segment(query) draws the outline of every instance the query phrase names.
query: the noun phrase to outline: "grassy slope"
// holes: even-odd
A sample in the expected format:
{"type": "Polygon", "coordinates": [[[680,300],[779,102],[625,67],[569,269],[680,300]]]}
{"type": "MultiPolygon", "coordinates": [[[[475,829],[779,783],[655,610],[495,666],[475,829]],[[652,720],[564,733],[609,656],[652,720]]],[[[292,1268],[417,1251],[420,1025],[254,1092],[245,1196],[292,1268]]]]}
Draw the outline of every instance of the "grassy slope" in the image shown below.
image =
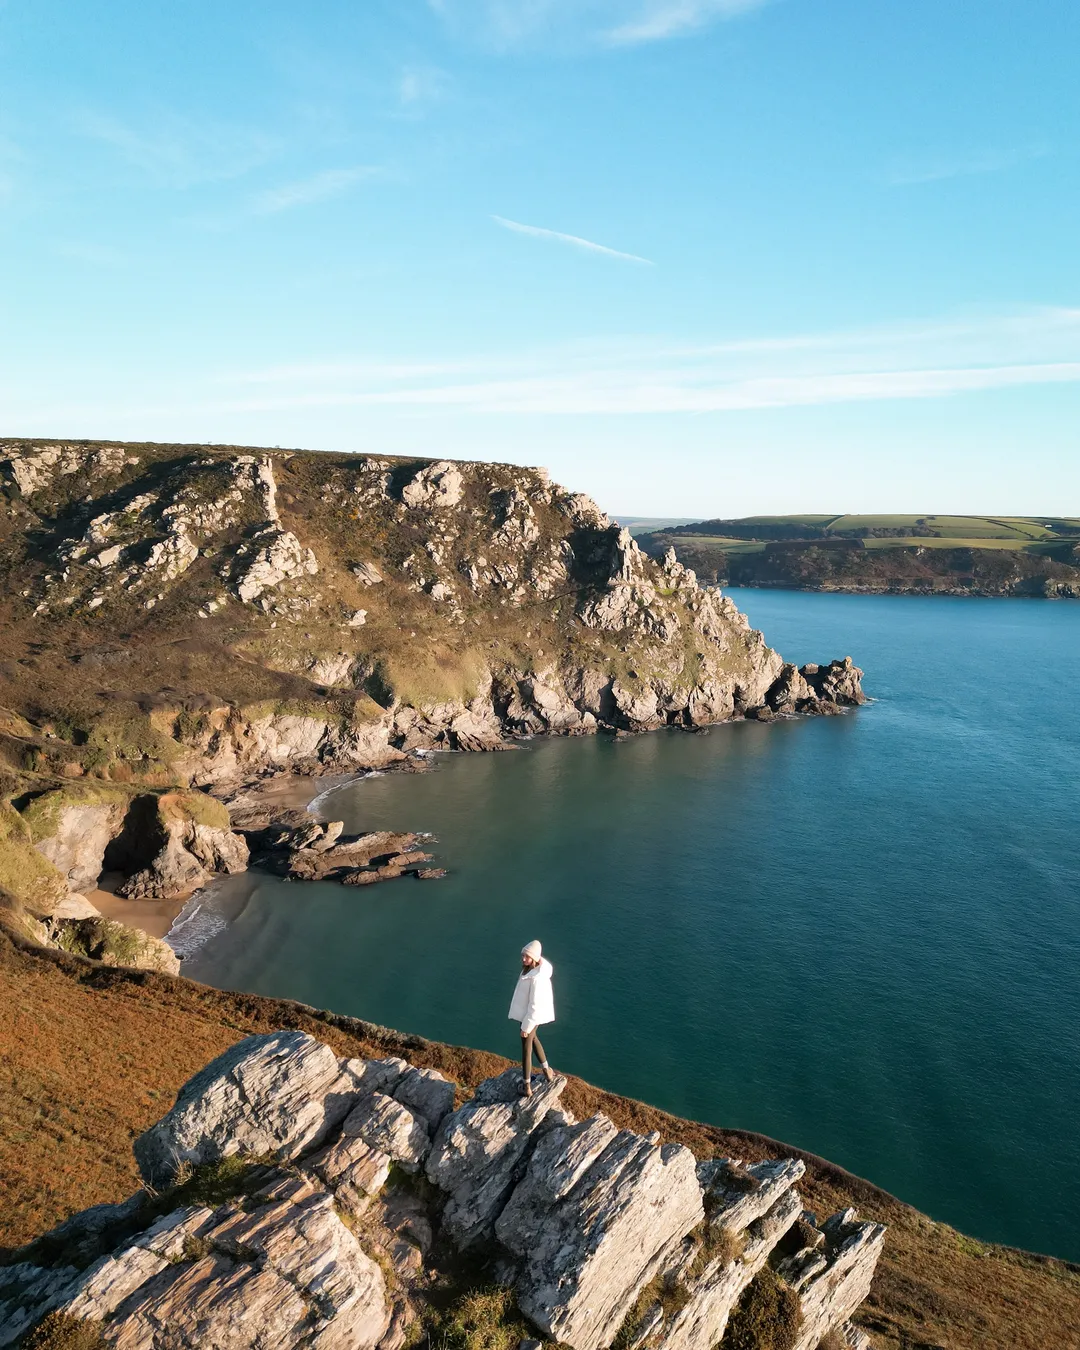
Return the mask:
{"type": "MultiPolygon", "coordinates": [[[[942,538],[973,544],[977,539],[987,547],[1000,546],[1000,541],[1015,540],[1025,543],[1075,537],[1080,533],[1080,519],[1064,517],[1037,518],[898,514],[844,514],[836,516],[795,515],[755,516],[718,524],[729,523],[747,527],[750,534],[754,526],[787,525],[805,525],[826,529],[830,535],[862,537],[866,532],[879,529],[902,529],[923,526],[942,538]]],[[[702,529],[702,534],[716,536],[717,532],[702,529]]],[[[696,524],[700,528],[714,523],[703,521],[696,524]]]]}
{"type": "MultiPolygon", "coordinates": [[[[124,1198],[139,1184],[131,1156],[131,1140],[169,1106],[179,1086],[214,1055],[245,1034],[296,1025],[330,1043],[340,1053],[367,1055],[404,1054],[417,1063],[435,1066],[467,1088],[508,1063],[491,1053],[445,1046],[287,1002],[213,990],[183,979],[100,967],[59,953],[40,954],[12,941],[0,931],[0,1156],[0,1242],[13,1248],[82,1206],[124,1198]]],[[[803,1154],[809,1169],[802,1191],[819,1216],[849,1204],[890,1226],[886,1252],[862,1319],[884,1348],[947,1346],[951,1350],[1034,1350],[1080,1344],[1080,1267],[982,1244],[930,1220],[885,1193],[820,1159],[803,1154]]],[[[572,1079],[566,1101],[581,1117],[601,1109],[620,1125],[661,1134],[688,1145],[700,1156],[727,1155],[752,1160],[796,1152],[761,1136],[694,1124],[572,1079]]]]}

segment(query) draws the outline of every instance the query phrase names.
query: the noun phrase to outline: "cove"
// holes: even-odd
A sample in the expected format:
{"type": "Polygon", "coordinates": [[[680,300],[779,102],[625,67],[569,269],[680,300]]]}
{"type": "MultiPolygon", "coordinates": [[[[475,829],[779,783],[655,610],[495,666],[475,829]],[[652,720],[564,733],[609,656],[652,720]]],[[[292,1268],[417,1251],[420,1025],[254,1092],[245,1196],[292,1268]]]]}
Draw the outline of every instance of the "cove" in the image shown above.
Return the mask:
{"type": "Polygon", "coordinates": [[[353,829],[428,829],[446,879],[363,888],[291,884],[251,874],[226,880],[203,903],[228,922],[184,964],[184,974],[223,987],[294,998],[439,1039],[516,1053],[516,1027],[505,1019],[522,943],[539,936],[555,966],[558,1021],[543,1037],[554,1065],[682,1115],[757,1130],[830,1158],[940,1219],[984,1239],[1080,1258],[1080,872],[1074,843],[1080,808],[1080,725],[1072,686],[1080,659],[1080,605],[1039,601],[864,596],[755,591],[731,593],[784,658],[801,662],[850,653],[864,669],[873,705],[841,717],[723,725],[702,736],[667,731],[629,739],[536,740],[508,754],[441,756],[433,774],[371,777],[334,793],[321,812],[353,829]]]}

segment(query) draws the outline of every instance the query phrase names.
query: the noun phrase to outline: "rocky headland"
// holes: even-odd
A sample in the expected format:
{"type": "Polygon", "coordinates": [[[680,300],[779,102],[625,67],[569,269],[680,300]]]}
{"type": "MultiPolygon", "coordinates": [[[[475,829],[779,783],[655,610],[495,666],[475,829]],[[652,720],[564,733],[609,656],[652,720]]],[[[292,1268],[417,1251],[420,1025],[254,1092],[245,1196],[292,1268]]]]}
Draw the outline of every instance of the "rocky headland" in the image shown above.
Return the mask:
{"type": "Polygon", "coordinates": [[[435,876],[422,841],[410,834],[348,837],[295,815],[230,816],[227,807],[260,775],[424,768],[431,750],[494,751],[531,736],[693,730],[732,719],[835,713],[863,702],[861,673],[849,658],[799,668],[783,660],[719,589],[703,585],[670,551],[654,561],[588,498],[551,483],[543,470],[508,466],[212,447],[9,441],[0,444],[3,660],[0,664],[0,887],[22,932],[94,957],[171,968],[169,949],[125,939],[114,920],[101,917],[88,894],[107,873],[121,896],[143,901],[183,898],[215,876],[256,864],[297,879],[328,878],[360,886],[405,875],[435,876]]]}
{"type": "Polygon", "coordinates": [[[93,1329],[101,1344],[132,1350],[279,1347],[401,1350],[432,1332],[431,1287],[464,1262],[492,1289],[505,1322],[526,1318],[525,1337],[582,1350],[621,1346],[652,1350],[707,1350],[724,1345],[728,1323],[760,1305],[775,1307],[787,1350],[811,1350],[825,1343],[867,1350],[871,1340],[848,1320],[867,1296],[887,1230],[847,1209],[818,1224],[796,1189],[806,1165],[797,1157],[749,1164],[728,1157],[698,1161],[686,1147],[617,1127],[601,1112],[579,1121],[561,1102],[567,1079],[537,1080],[531,1100],[522,1097],[519,1070],[484,1080],[455,1110],[459,1089],[439,1072],[403,1060],[346,1058],[299,1030],[242,1039],[184,1085],[170,1111],[136,1140],[133,1151],[147,1187],[120,1204],[97,1206],[74,1216],[0,1269],[0,1346],[15,1345],[35,1326],[93,1329]]]}

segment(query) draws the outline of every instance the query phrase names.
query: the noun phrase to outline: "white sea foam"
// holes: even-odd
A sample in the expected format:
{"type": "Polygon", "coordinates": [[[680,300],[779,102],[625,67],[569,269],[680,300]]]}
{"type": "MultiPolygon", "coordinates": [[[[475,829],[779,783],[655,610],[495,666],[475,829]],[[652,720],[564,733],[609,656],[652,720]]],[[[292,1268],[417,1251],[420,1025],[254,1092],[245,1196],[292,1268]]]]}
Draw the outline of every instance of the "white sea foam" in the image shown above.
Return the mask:
{"type": "Polygon", "coordinates": [[[197,950],[213,937],[228,927],[227,919],[213,904],[206,892],[200,892],[187,902],[165,935],[165,940],[182,960],[197,950]]]}

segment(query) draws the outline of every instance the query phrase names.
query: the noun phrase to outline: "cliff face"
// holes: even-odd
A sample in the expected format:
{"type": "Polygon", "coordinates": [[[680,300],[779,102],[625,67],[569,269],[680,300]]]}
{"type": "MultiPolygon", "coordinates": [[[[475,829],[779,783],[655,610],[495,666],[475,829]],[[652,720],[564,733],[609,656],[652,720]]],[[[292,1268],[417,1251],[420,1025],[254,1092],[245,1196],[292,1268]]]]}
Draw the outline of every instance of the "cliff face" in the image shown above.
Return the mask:
{"type": "Polygon", "coordinates": [[[150,1191],[76,1215],[0,1273],[0,1346],[11,1345],[43,1318],[97,1329],[102,1343],[133,1350],[263,1346],[355,1350],[398,1350],[421,1341],[440,1344],[431,1293],[450,1270],[506,1288],[496,1305],[511,1344],[515,1305],[546,1340],[580,1350],[626,1345],[646,1350],[701,1350],[767,1342],[723,1339],[736,1307],[762,1297],[761,1276],[782,1314],[787,1339],[773,1327],[767,1344],[812,1350],[834,1331],[845,1346],[869,1347],[869,1339],[847,1321],[868,1294],[886,1232],[847,1209],[818,1226],[795,1189],[806,1168],[796,1157],[745,1165],[727,1158],[700,1162],[683,1146],[617,1127],[601,1112],[579,1122],[561,1101],[567,1080],[537,1081],[531,1099],[523,1099],[516,1069],[488,1079],[455,1111],[456,1087],[438,1072],[400,1059],[339,1058],[331,1048],[298,1030],[239,1041],[188,1082],[167,1114],[135,1141],[135,1156],[150,1191]]]}
{"type": "Polygon", "coordinates": [[[724,595],[703,586],[671,553],[652,561],[587,498],[551,484],[542,470],[493,465],[183,447],[9,442],[0,446],[0,472],[9,504],[4,529],[4,623],[15,658],[3,667],[8,724],[0,728],[10,762],[56,772],[208,785],[280,767],[377,766],[426,748],[491,749],[513,736],[698,726],[748,714],[827,711],[862,700],[858,671],[848,662],[796,676],[724,595]]]}

